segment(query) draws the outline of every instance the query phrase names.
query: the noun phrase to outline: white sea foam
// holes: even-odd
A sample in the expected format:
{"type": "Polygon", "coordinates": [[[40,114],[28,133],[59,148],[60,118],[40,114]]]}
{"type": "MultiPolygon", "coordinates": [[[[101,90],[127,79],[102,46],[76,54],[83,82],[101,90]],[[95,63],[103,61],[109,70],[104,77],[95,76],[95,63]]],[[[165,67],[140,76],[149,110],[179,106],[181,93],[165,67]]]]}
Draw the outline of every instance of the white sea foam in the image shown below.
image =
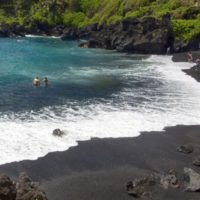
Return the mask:
{"type": "MultiPolygon", "coordinates": [[[[78,140],[87,140],[93,137],[105,138],[110,137],[135,137],[139,135],[141,131],[157,131],[161,130],[166,126],[171,126],[179,124],[199,124],[200,112],[200,102],[199,104],[200,95],[199,84],[180,70],[191,67],[191,64],[183,63],[173,63],[170,57],[160,56],[152,56],[148,59],[142,62],[146,62],[146,68],[139,65],[134,68],[123,69],[119,67],[119,71],[115,70],[107,69],[106,73],[120,73],[124,80],[134,77],[144,81],[148,78],[156,79],[160,81],[161,86],[156,90],[152,90],[150,84],[138,91],[135,87],[126,88],[119,92],[114,94],[112,99],[116,98],[119,103],[115,103],[111,100],[103,102],[99,101],[95,101],[91,104],[82,106],[75,102],[72,103],[73,107],[68,105],[42,108],[38,113],[30,112],[6,114],[0,118],[0,164],[27,159],[35,159],[53,151],[62,151],[67,149],[72,146],[76,145],[78,140]],[[64,130],[66,134],[63,138],[54,137],[51,132],[57,128],[64,130]],[[135,99],[144,99],[140,101],[135,101],[135,99]]],[[[134,78],[130,84],[135,84],[134,78]]],[[[97,73],[96,71],[91,73],[97,73]]]]}
{"type": "Polygon", "coordinates": [[[25,37],[30,38],[50,38],[59,39],[62,38],[58,36],[54,36],[40,35],[32,35],[28,34],[26,35],[25,36],[25,37]]]}

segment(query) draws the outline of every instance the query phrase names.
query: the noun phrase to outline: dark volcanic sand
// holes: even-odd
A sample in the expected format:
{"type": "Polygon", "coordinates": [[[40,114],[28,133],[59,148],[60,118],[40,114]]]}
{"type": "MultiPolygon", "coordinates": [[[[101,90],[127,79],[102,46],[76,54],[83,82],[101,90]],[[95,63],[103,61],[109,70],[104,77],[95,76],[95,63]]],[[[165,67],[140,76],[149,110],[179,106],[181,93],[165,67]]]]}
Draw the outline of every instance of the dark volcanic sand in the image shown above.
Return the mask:
{"type": "MultiPolygon", "coordinates": [[[[173,55],[172,60],[175,62],[188,62],[188,60],[187,53],[189,52],[184,52],[182,53],[178,53],[173,55]]],[[[191,51],[193,58],[194,63],[196,59],[200,57],[200,51],[191,51]]]]}
{"type": "MultiPolygon", "coordinates": [[[[179,126],[168,128],[163,132],[144,133],[140,136],[135,138],[101,139],[93,139],[89,141],[80,142],[78,146],[70,148],[68,151],[51,153],[46,156],[35,161],[26,161],[8,164],[0,166],[0,171],[16,178],[21,171],[26,170],[34,181],[39,181],[47,193],[49,200],[127,200],[134,199],[126,194],[125,187],[126,182],[135,178],[154,172],[162,173],[167,172],[171,169],[176,169],[182,177],[184,167],[189,167],[200,173],[200,168],[193,166],[192,162],[195,155],[200,155],[200,126],[179,126]],[[194,145],[195,150],[192,154],[188,155],[183,154],[176,151],[177,146],[186,143],[190,143],[194,145]]],[[[153,195],[153,200],[200,200],[200,193],[188,193],[178,189],[164,190],[157,188],[153,195]]]]}

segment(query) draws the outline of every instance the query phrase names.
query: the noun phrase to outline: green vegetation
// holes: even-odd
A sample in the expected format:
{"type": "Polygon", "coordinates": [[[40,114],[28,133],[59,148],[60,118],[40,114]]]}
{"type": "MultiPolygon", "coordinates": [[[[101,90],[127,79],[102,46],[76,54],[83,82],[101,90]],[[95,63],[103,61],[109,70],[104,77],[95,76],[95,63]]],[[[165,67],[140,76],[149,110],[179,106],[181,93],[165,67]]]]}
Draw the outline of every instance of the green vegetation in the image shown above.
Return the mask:
{"type": "Polygon", "coordinates": [[[200,21],[199,19],[193,20],[184,20],[180,19],[178,20],[173,20],[171,21],[174,33],[175,36],[176,34],[176,40],[179,41],[186,41],[196,35],[200,34],[200,21]]]}
{"type": "Polygon", "coordinates": [[[137,17],[142,18],[146,16],[150,16],[160,18],[166,13],[170,13],[172,17],[171,23],[177,40],[188,40],[195,35],[200,33],[200,4],[199,0],[0,0],[0,22],[6,24],[19,24],[25,27],[30,27],[38,23],[52,26],[59,24],[77,28],[85,26],[92,23],[107,24],[112,24],[129,17],[137,17]]]}

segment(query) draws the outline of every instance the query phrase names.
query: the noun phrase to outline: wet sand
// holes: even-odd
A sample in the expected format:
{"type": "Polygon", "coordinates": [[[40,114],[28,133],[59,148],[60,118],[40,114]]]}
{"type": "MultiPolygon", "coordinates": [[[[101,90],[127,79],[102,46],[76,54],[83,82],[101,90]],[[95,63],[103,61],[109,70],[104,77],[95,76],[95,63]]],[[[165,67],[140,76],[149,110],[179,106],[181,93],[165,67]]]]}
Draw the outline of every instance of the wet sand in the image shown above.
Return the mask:
{"type": "MultiPolygon", "coordinates": [[[[171,169],[175,169],[182,178],[184,167],[189,167],[200,173],[200,168],[193,166],[192,163],[194,157],[200,154],[200,126],[178,126],[169,128],[162,132],[154,132],[144,133],[140,136],[135,138],[125,138],[93,139],[89,141],[79,142],[79,145],[63,152],[59,152],[51,153],[46,156],[35,161],[25,161],[8,164],[0,166],[0,171],[9,175],[15,179],[21,171],[26,171],[34,181],[38,181],[45,190],[50,200],[128,200],[134,198],[127,195],[125,188],[126,182],[142,176],[156,172],[161,173],[167,172],[171,169]],[[177,152],[177,146],[188,143],[193,145],[195,150],[192,154],[187,155],[177,152]]],[[[199,200],[199,193],[190,193],[177,189],[166,190],[157,188],[153,195],[153,200],[173,200],[177,199],[186,200],[199,200]]]]}

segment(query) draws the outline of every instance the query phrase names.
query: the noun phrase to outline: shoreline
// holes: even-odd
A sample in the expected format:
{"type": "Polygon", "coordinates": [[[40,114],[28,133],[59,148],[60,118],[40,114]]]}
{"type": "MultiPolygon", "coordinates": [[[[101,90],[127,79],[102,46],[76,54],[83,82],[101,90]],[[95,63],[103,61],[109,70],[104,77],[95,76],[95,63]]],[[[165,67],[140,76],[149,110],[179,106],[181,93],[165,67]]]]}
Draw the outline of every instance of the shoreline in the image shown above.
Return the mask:
{"type": "MultiPolygon", "coordinates": [[[[189,69],[185,69],[181,71],[185,72],[188,75],[192,77],[198,82],[200,82],[200,67],[196,66],[195,61],[198,58],[200,58],[200,51],[192,51],[193,61],[192,63],[195,65],[189,69]]],[[[172,60],[174,62],[188,62],[187,57],[187,53],[185,52],[183,53],[178,53],[173,55],[172,60]]]]}
{"type": "MultiPolygon", "coordinates": [[[[104,200],[114,199],[119,200],[123,199],[128,200],[133,198],[127,195],[125,188],[126,183],[138,177],[142,177],[149,174],[156,173],[167,173],[170,169],[175,169],[181,177],[184,167],[189,167],[200,173],[200,168],[193,166],[192,162],[196,156],[200,155],[200,136],[199,138],[200,125],[179,125],[174,127],[167,127],[162,131],[142,132],[140,136],[127,138],[112,138],[102,139],[96,138],[86,141],[79,141],[78,146],[72,147],[66,151],[49,153],[45,156],[33,161],[24,161],[5,164],[0,166],[0,172],[6,173],[15,180],[22,171],[26,171],[33,181],[41,183],[42,188],[46,191],[49,200],[65,200],[66,197],[72,200],[104,200]],[[180,145],[189,143],[193,145],[195,150],[192,154],[187,155],[177,152],[176,148],[180,145]]],[[[154,192],[154,200],[172,200],[179,199],[186,200],[190,199],[195,200],[199,199],[199,193],[188,193],[181,190],[161,190],[154,192]]],[[[185,52],[183,56],[185,59],[185,52]]]]}
{"type": "MultiPolygon", "coordinates": [[[[5,173],[11,177],[16,179],[20,172],[26,171],[31,178],[35,181],[40,182],[42,187],[46,192],[49,200],[64,200],[67,196],[72,200],[86,200],[90,199],[94,200],[111,199],[121,200],[132,199],[132,197],[128,196],[125,189],[125,184],[129,181],[142,176],[156,172],[159,173],[165,173],[172,169],[176,170],[179,174],[183,174],[183,168],[187,167],[191,168],[200,173],[200,168],[193,166],[192,163],[194,157],[200,154],[200,136],[199,138],[200,125],[196,125],[188,126],[180,125],[173,127],[168,127],[164,130],[160,132],[143,132],[140,136],[132,138],[116,138],[100,139],[96,138],[86,141],[79,142],[79,146],[72,147],[66,151],[50,153],[44,157],[34,161],[28,161],[16,162],[0,166],[0,172],[5,173]],[[176,147],[183,144],[192,144],[195,149],[193,153],[187,155],[177,152],[176,147]]],[[[159,190],[154,195],[155,199],[169,200],[169,195],[172,200],[179,199],[186,200],[191,199],[195,200],[199,199],[199,193],[189,193],[178,190],[159,190]]]]}

